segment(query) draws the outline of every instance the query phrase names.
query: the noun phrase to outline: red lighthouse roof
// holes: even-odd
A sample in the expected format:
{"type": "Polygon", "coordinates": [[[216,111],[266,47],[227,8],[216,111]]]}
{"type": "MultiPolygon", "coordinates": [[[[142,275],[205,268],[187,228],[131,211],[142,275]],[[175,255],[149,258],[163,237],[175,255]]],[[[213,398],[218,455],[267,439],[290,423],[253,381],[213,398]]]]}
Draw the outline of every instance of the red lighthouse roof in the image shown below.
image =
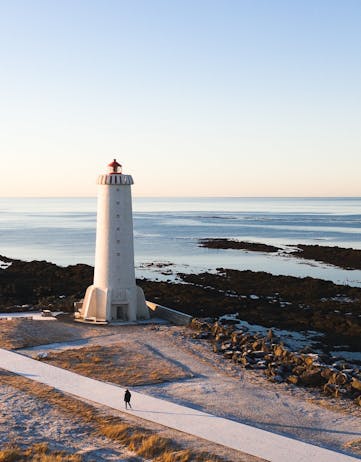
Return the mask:
{"type": "Polygon", "coordinates": [[[109,173],[111,174],[114,174],[121,173],[121,164],[120,164],[115,160],[117,159],[113,159],[113,160],[114,161],[107,165],[113,170],[109,173]],[[119,170],[120,168],[120,172],[119,170]]]}

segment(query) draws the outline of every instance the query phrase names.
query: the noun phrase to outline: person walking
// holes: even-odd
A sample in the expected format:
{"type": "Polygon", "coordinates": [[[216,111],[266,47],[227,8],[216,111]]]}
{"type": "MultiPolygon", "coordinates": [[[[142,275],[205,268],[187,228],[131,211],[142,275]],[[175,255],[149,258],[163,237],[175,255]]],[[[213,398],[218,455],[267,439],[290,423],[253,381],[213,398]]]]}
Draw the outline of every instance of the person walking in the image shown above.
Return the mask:
{"type": "Polygon", "coordinates": [[[132,408],[131,403],[130,405],[131,394],[129,390],[127,388],[124,395],[125,408],[127,409],[127,407],[132,408]]]}

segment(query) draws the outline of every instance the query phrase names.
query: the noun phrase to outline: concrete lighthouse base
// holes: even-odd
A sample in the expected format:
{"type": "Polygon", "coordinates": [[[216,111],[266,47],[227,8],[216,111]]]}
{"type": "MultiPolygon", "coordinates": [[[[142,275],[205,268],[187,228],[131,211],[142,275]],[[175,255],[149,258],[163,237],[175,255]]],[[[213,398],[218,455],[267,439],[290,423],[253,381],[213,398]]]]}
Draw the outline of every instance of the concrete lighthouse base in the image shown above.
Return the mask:
{"type": "Polygon", "coordinates": [[[146,303],[143,291],[139,286],[137,286],[119,291],[108,288],[103,289],[92,285],[87,288],[84,300],[78,316],[78,320],[103,323],[136,321],[139,320],[144,320],[149,318],[149,310],[146,303]]]}

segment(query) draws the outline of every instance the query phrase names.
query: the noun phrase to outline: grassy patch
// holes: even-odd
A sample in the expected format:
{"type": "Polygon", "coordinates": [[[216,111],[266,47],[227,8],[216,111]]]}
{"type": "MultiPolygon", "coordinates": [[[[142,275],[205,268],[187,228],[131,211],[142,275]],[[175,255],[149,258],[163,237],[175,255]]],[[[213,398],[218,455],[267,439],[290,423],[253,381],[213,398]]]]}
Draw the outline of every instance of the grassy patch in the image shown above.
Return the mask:
{"type": "Polygon", "coordinates": [[[23,462],[27,461],[36,462],[81,462],[83,458],[79,455],[66,453],[65,451],[51,451],[49,448],[47,443],[38,443],[23,449],[15,445],[8,445],[2,449],[0,449],[0,462],[23,462]]]}
{"type": "Polygon", "coordinates": [[[359,454],[361,455],[361,439],[356,439],[358,440],[353,440],[345,443],[344,446],[347,449],[351,449],[354,453],[359,454]]]}
{"type": "Polygon", "coordinates": [[[70,349],[57,353],[51,353],[44,361],[48,362],[55,366],[73,371],[82,375],[96,379],[103,380],[117,384],[130,386],[159,383],[166,381],[170,381],[190,377],[189,373],[184,371],[181,367],[174,364],[170,361],[161,357],[155,353],[144,349],[139,352],[130,344],[114,344],[108,347],[96,345],[77,349],[70,349]]]}
{"type": "MultiPolygon", "coordinates": [[[[186,450],[169,438],[164,438],[140,426],[127,424],[121,418],[105,415],[90,405],[48,386],[0,369],[0,382],[13,387],[44,401],[60,409],[65,413],[89,425],[95,433],[105,436],[114,441],[118,442],[140,456],[146,457],[157,462],[226,462],[223,458],[206,453],[186,450]]],[[[77,455],[66,455],[62,458],[56,459],[57,454],[45,454],[40,458],[0,459],[0,462],[24,461],[31,460],[35,462],[77,462],[83,460],[77,455]],[[46,458],[48,456],[54,458],[46,458]]],[[[8,453],[7,457],[15,457],[19,448],[7,448],[3,450],[13,450],[15,453],[8,453]]]]}
{"type": "Polygon", "coordinates": [[[100,335],[104,335],[104,330],[76,324],[69,324],[54,320],[50,321],[43,320],[13,319],[11,320],[0,320],[0,347],[7,349],[25,348],[29,347],[57,342],[69,341],[82,338],[95,337],[100,335]]]}

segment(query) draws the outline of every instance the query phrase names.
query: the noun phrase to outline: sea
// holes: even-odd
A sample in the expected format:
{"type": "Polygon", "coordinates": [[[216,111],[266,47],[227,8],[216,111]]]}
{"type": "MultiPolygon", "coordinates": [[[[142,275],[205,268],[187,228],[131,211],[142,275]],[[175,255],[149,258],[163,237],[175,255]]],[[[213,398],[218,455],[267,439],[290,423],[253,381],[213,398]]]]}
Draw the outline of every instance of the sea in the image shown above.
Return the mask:
{"type": "MultiPolygon", "coordinates": [[[[229,197],[145,198],[135,197],[133,202],[134,238],[136,275],[155,280],[174,280],[178,272],[195,273],[213,271],[220,267],[243,270],[264,271],[277,275],[308,276],[332,281],[336,283],[361,287],[361,270],[345,270],[323,263],[294,258],[285,252],[274,254],[247,251],[210,249],[199,247],[198,243],[201,238],[233,238],[246,241],[272,244],[285,249],[294,248],[298,243],[345,247],[361,249],[361,197],[315,198],[259,198],[229,197]]],[[[64,266],[80,263],[94,265],[96,221],[96,198],[68,198],[0,198],[0,255],[26,260],[45,260],[64,266]]]]}

